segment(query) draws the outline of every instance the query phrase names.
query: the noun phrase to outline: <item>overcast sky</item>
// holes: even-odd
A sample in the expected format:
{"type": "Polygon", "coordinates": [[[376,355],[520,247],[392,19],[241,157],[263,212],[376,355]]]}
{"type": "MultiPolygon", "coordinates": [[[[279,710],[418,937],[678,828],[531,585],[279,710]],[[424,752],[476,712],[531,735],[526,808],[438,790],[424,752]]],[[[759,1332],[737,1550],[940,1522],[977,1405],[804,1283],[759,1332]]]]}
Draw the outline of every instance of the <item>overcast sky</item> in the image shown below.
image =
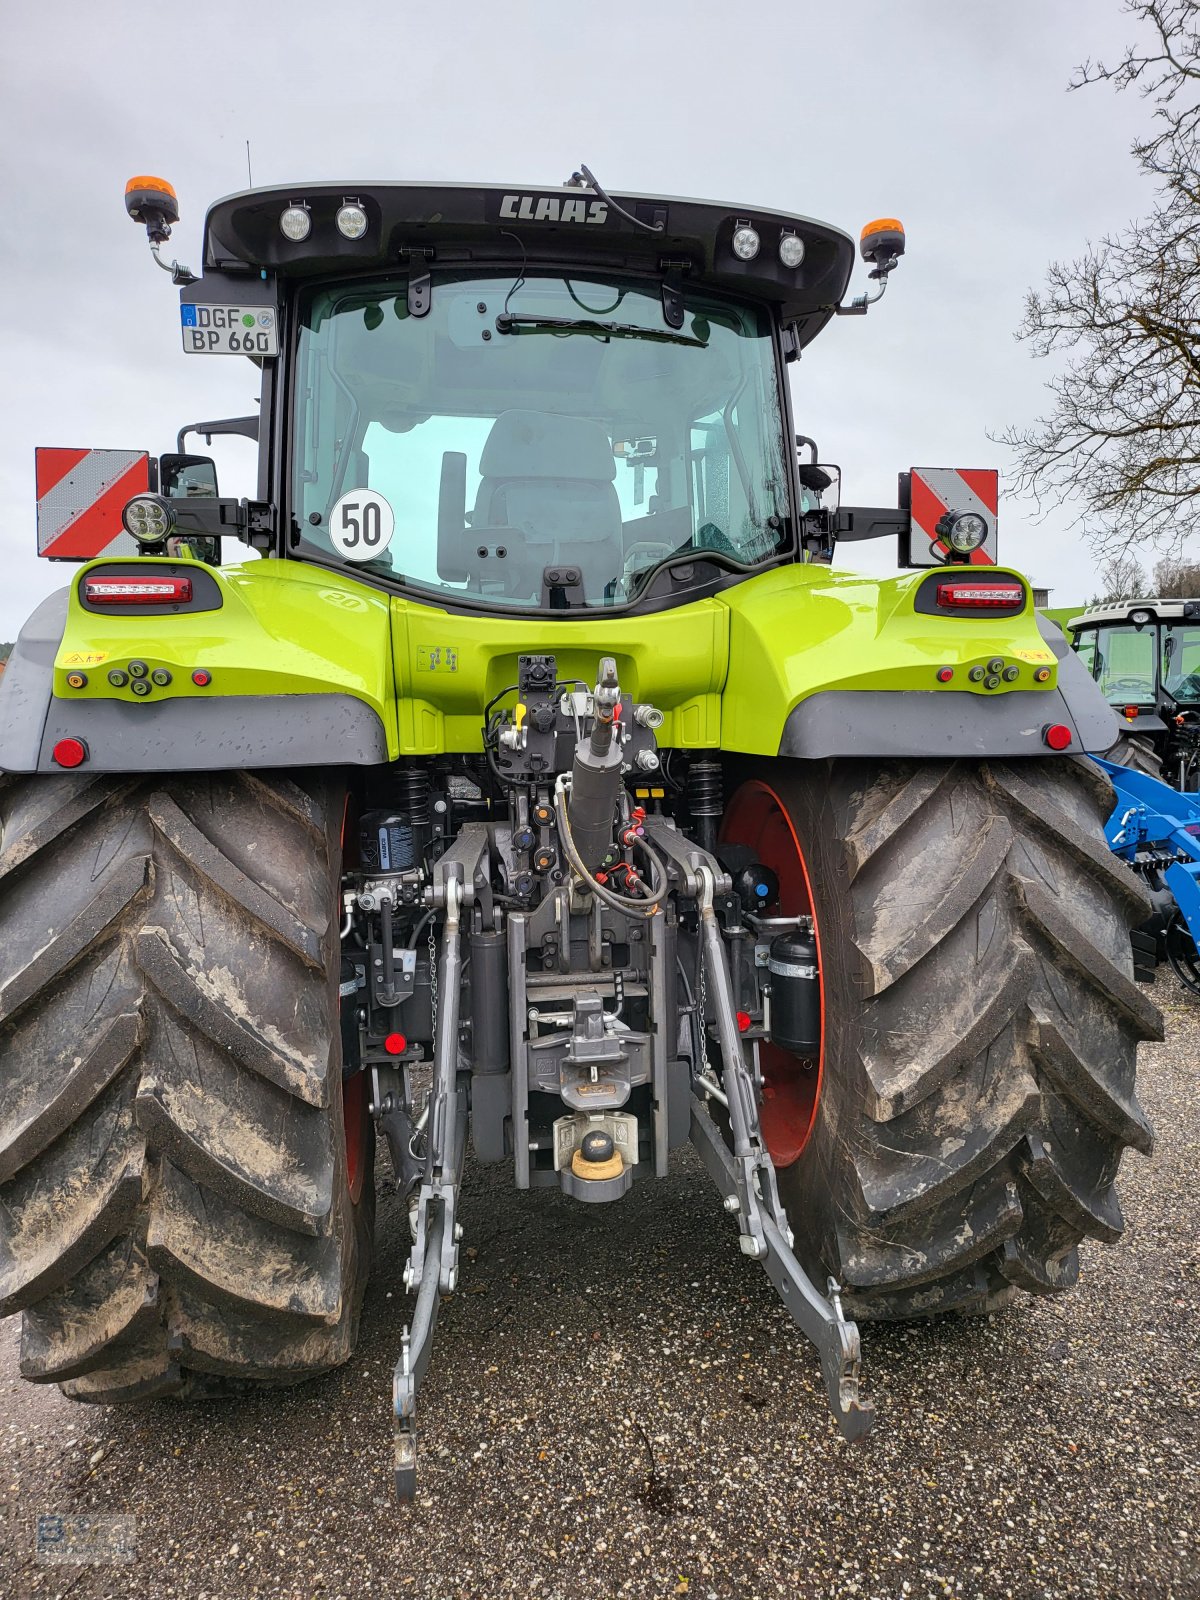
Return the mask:
{"type": "MultiPolygon", "coordinates": [[[[1001,467],[1000,553],[1067,605],[1089,594],[1094,566],[1061,512],[1039,524],[1003,490],[1004,453],[986,434],[1043,409],[1045,368],[1012,338],[1025,293],[1047,266],[1149,206],[1127,148],[1149,113],[1140,100],[1099,87],[1067,94],[1072,69],[1086,56],[1118,57],[1131,25],[1116,0],[719,0],[644,0],[633,6],[584,7],[573,0],[375,4],[213,0],[181,9],[143,2],[8,4],[0,69],[0,352],[0,507],[6,578],[0,589],[0,639],[11,638],[36,601],[64,580],[64,568],[36,559],[33,453],[36,445],[170,449],[181,422],[251,411],[258,386],[247,362],[182,354],[175,292],[123,211],[123,184],[132,173],[157,173],[176,185],[183,213],[172,247],[196,269],[205,207],[246,184],[246,138],[257,185],[320,179],[470,180],[538,186],[561,181],[583,160],[609,189],[681,194],[798,210],[856,232],[869,217],[902,218],[910,246],[884,301],[865,318],[835,320],[795,369],[797,422],[844,471],[847,502],[893,505],[897,471],[917,464],[1001,467]]],[[[251,444],[215,441],[225,493],[253,493],[251,444]]],[[[847,563],[884,571],[895,562],[893,545],[847,547],[847,563]]]]}

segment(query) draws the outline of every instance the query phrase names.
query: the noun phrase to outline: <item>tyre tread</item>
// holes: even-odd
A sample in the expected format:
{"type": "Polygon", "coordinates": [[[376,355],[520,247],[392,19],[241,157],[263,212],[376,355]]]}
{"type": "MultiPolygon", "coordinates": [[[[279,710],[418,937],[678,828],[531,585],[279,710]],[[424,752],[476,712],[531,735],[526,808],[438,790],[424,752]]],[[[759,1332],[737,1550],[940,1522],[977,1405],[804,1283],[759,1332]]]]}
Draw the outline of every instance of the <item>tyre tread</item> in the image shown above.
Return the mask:
{"type": "Polygon", "coordinates": [[[1154,1137],[1133,1089],[1137,1041],[1163,1037],[1160,1014],[1133,980],[1128,929],[1147,915],[1142,887],[1104,847],[1103,824],[1113,805],[1112,786],[1093,763],[1068,757],[1017,762],[839,762],[771,768],[766,780],[789,809],[799,838],[806,823],[822,840],[823,881],[844,926],[846,1003],[857,1012],[839,1049],[839,1088],[820,1102],[821,1155],[779,1171],[781,1188],[814,1267],[840,1276],[848,1316],[891,1319],[996,1309],[1021,1290],[1041,1294],[1067,1289],[1078,1277],[1081,1239],[1118,1239],[1124,1224],[1114,1182],[1124,1147],[1149,1152],[1154,1137]]]}
{"type": "Polygon", "coordinates": [[[237,773],[173,777],[168,784],[122,779],[0,778],[0,1080],[7,1085],[0,1120],[0,1311],[23,1310],[21,1368],[33,1381],[57,1381],[71,1398],[107,1404],[167,1395],[200,1397],[295,1381],[343,1362],[353,1350],[369,1259],[373,1186],[355,1208],[346,1189],[340,1106],[336,899],[343,790],[321,778],[237,773]]]}

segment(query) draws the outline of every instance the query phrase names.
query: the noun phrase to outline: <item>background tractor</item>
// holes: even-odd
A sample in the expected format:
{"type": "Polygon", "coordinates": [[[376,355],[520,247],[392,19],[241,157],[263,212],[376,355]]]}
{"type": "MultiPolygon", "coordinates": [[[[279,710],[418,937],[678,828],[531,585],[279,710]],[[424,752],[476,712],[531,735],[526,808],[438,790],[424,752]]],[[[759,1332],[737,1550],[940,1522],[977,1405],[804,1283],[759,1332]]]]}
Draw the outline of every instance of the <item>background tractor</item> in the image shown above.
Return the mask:
{"type": "Polygon", "coordinates": [[[1121,739],[1109,759],[1157,777],[1185,793],[1200,790],[1200,600],[1153,598],[1100,604],[1072,617],[1067,624],[1074,648],[1106,698],[1122,718],[1121,739]]]}
{"type": "Polygon", "coordinates": [[[1200,858],[1200,806],[1191,797],[1200,791],[1200,600],[1156,598],[1097,605],[1067,620],[1072,646],[1122,720],[1120,736],[1102,763],[1116,787],[1115,807],[1105,829],[1111,847],[1143,880],[1154,904],[1151,916],[1133,936],[1142,976],[1150,979],[1156,964],[1164,958],[1187,989],[1200,995],[1200,893],[1196,892],[1200,858]]]}
{"type": "Polygon", "coordinates": [[[758,207],[605,192],[585,168],[561,188],[310,184],[233,195],[207,214],[200,275],[161,257],[178,210],[168,184],[135,178],[126,201],[180,291],[184,351],[251,359],[261,373],[260,417],[197,425],[258,436],[256,498],[222,499],[206,457],[56,450],[39,459],[39,543],[48,555],[86,559],[25,624],[0,693],[0,1311],[22,1310],[21,1371],[85,1401],[202,1396],[299,1381],[349,1357],[370,1264],[377,1133],[411,1217],[410,1309],[394,1377],[397,1488],[414,1492],[417,1400],[441,1299],[458,1285],[464,1148],[510,1171],[514,1184],[601,1206],[666,1175],[672,1151],[691,1140],[719,1192],[741,1252],[760,1263],[819,1354],[832,1415],[851,1439],[868,1428],[856,1320],[981,1311],[1075,1282],[1080,1240],[1121,1234],[1115,1179],[1123,1150],[1152,1143],[1134,1092],[1135,1045],[1161,1025],[1133,978],[1129,929],[1147,915],[1145,890],[1103,842],[1112,788],[1084,753],[1112,746],[1118,720],[1056,629],[1041,630],[1026,579],[995,562],[995,474],[941,468],[904,473],[897,508],[840,507],[812,439],[796,436],[788,368],[827,322],[878,300],[905,245],[897,222],[869,224],[860,243],[877,289],[845,304],[855,244],[835,227],[758,207]],[[831,569],[837,543],[890,534],[917,571],[873,579],[831,569]],[[263,558],[221,566],[232,539],[263,558]],[[122,504],[126,544],[104,516],[122,504]]]}

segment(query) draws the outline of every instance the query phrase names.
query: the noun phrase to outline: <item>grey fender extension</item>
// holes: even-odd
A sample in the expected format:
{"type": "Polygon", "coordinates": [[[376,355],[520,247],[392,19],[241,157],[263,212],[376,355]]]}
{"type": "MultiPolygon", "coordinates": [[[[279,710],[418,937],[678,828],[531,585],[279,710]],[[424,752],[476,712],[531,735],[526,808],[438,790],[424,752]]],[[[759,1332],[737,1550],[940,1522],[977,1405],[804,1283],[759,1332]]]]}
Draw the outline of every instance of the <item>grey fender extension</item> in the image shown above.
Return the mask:
{"type": "Polygon", "coordinates": [[[34,611],[22,629],[0,684],[0,773],[60,773],[50,754],[60,738],[83,739],[89,755],[81,774],[377,764],[389,760],[386,733],[377,711],[352,695],[333,693],[202,698],[165,696],[134,703],[105,699],[67,700],[54,696],[54,663],[66,625],[68,590],[54,592],[34,611]]]}
{"type": "Polygon", "coordinates": [[[381,718],[367,703],[347,694],[327,694],[168,699],[133,704],[114,700],[82,702],[51,700],[36,768],[11,768],[0,743],[0,769],[57,772],[50,755],[56,742],[66,736],[83,739],[90,754],[81,772],[107,773],[377,764],[388,761],[387,741],[381,718]]]}
{"type": "Polygon", "coordinates": [[[38,770],[42,737],[53,692],[53,664],[65,630],[69,593],[65,587],[51,594],[35,609],[22,628],[0,682],[0,771],[29,772],[38,770]]]}
{"type": "Polygon", "coordinates": [[[1065,724],[1073,733],[1072,752],[1104,753],[1119,735],[1120,721],[1060,632],[1039,617],[1044,638],[1058,658],[1058,685],[1053,692],[1012,691],[991,696],[965,691],[834,691],[814,695],[794,707],[785,722],[778,754],[808,759],[863,756],[940,758],[1040,756],[1053,754],[1042,740],[1042,729],[1048,724],[1065,724]]]}

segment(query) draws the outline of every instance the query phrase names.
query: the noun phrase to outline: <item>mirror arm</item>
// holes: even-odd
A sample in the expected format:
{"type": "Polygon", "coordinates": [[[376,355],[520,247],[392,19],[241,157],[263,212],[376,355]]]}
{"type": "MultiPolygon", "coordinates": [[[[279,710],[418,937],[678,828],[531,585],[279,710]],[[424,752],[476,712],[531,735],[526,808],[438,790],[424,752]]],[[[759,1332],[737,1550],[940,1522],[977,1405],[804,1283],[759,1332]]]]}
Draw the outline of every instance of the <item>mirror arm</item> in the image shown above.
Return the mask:
{"type": "Polygon", "coordinates": [[[180,455],[185,453],[184,441],[189,433],[195,433],[204,437],[207,443],[211,443],[212,435],[238,435],[257,441],[259,437],[259,426],[260,418],[256,415],[246,417],[217,419],[205,422],[198,422],[184,425],[177,434],[177,448],[180,455]]]}
{"type": "Polygon", "coordinates": [[[266,552],[274,547],[276,540],[276,522],[275,507],[268,502],[227,499],[172,499],[167,501],[175,519],[170,533],[185,536],[192,534],[203,537],[235,537],[253,548],[266,552]]]}

